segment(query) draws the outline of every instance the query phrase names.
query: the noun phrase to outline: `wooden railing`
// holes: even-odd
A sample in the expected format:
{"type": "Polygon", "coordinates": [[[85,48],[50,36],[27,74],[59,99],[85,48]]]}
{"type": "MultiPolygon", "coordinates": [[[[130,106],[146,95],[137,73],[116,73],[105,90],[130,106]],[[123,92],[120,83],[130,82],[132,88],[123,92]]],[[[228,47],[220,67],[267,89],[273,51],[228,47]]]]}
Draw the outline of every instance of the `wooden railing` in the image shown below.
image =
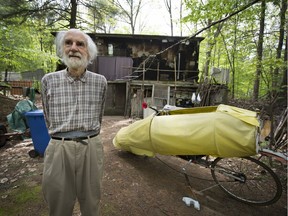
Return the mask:
{"type": "Polygon", "coordinates": [[[8,84],[11,85],[12,88],[10,90],[10,94],[13,95],[23,95],[23,87],[25,87],[29,88],[33,86],[33,81],[9,81],[8,84]]]}

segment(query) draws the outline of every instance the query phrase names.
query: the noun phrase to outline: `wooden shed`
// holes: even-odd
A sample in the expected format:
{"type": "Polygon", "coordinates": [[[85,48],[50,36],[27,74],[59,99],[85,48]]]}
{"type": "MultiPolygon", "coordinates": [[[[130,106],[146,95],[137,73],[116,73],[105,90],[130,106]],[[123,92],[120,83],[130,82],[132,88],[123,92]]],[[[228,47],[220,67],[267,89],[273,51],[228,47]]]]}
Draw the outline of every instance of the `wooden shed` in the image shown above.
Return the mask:
{"type": "Polygon", "coordinates": [[[166,104],[182,106],[194,106],[191,102],[191,94],[196,91],[198,86],[197,84],[199,72],[198,65],[200,43],[204,38],[197,37],[189,39],[182,37],[147,35],[103,34],[89,34],[96,44],[98,49],[98,56],[92,65],[89,66],[89,69],[106,77],[108,81],[108,93],[105,112],[106,115],[122,115],[139,117],[143,117],[143,112],[141,105],[143,101],[149,102],[153,106],[160,108],[166,104]]]}

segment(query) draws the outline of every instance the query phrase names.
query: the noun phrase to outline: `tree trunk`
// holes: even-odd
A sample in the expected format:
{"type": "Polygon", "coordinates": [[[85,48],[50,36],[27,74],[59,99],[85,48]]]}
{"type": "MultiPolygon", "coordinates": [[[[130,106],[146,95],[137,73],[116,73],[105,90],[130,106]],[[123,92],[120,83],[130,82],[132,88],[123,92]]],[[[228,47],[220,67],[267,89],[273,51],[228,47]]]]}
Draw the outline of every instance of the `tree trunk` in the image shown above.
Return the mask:
{"type": "Polygon", "coordinates": [[[180,12],[179,10],[180,17],[180,21],[179,19],[180,25],[180,35],[182,38],[182,29],[183,31],[182,26],[182,12],[183,8],[182,10],[182,4],[183,4],[182,0],[180,2],[180,12]]]}
{"type": "MultiPolygon", "coordinates": [[[[282,5],[280,15],[280,30],[279,41],[277,51],[277,58],[281,59],[281,53],[284,39],[285,31],[285,13],[287,10],[287,0],[282,0],[282,5]]],[[[285,65],[283,69],[282,82],[280,93],[281,98],[284,98],[285,102],[286,105],[287,103],[287,72],[288,74],[287,67],[287,50],[288,36],[286,33],[286,43],[284,53],[284,61],[285,65]]],[[[275,71],[275,73],[278,73],[278,71],[275,71]]],[[[277,85],[276,82],[275,84],[277,85]]]]}
{"type": "Polygon", "coordinates": [[[259,96],[260,78],[260,77],[262,70],[261,66],[262,66],[263,48],[263,43],[265,19],[265,13],[266,5],[265,0],[262,0],[261,5],[260,25],[259,36],[257,48],[257,56],[256,71],[254,84],[253,99],[255,101],[257,101],[259,96]]]}
{"type": "MultiPolygon", "coordinates": [[[[208,38],[207,47],[206,56],[206,60],[204,68],[204,77],[209,75],[210,64],[211,60],[212,51],[216,42],[216,38],[220,35],[221,31],[222,28],[224,23],[219,23],[215,32],[214,31],[213,40],[211,43],[209,38],[211,38],[212,37],[211,28],[208,29],[208,38]]],[[[208,24],[209,26],[212,22],[210,18],[208,21],[208,24]]]]}
{"type": "MultiPolygon", "coordinates": [[[[284,55],[284,59],[285,65],[283,69],[283,73],[282,86],[281,84],[282,88],[281,95],[284,99],[285,100],[285,104],[287,104],[287,76],[288,70],[287,63],[288,63],[287,59],[288,47],[287,49],[288,43],[287,45],[288,41],[288,34],[286,34],[286,43],[284,55]]],[[[284,1],[286,0],[282,0],[284,1]]]]}
{"type": "Polygon", "coordinates": [[[77,8],[77,0],[71,0],[71,13],[70,22],[69,24],[70,28],[76,28],[76,24],[77,8]]]}
{"type": "Polygon", "coordinates": [[[228,50],[228,46],[225,40],[225,38],[223,34],[221,32],[221,35],[223,39],[224,46],[227,53],[227,57],[229,64],[232,75],[231,92],[231,98],[234,99],[235,95],[235,63],[236,55],[237,41],[237,37],[238,27],[237,29],[238,21],[238,16],[236,16],[234,21],[233,30],[234,37],[233,42],[232,51],[230,51],[228,50]]]}
{"type": "Polygon", "coordinates": [[[173,36],[173,24],[172,9],[172,5],[171,0],[164,0],[164,2],[166,6],[167,10],[169,14],[170,20],[170,26],[171,36],[173,36]]]}
{"type": "MultiPolygon", "coordinates": [[[[209,69],[211,54],[213,46],[210,41],[211,33],[212,35],[211,30],[211,29],[210,27],[207,31],[208,37],[207,37],[208,39],[206,47],[206,55],[205,57],[206,59],[204,67],[204,76],[203,78],[207,77],[209,73],[209,69]]],[[[210,18],[208,21],[208,25],[210,25],[212,22],[210,18]]]]}

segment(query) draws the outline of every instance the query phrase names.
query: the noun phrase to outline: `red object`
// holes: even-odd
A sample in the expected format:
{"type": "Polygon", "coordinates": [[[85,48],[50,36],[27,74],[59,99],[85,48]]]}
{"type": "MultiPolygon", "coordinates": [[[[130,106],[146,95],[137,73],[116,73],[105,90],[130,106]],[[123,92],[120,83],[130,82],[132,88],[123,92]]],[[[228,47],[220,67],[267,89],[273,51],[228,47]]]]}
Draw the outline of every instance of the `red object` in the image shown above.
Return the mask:
{"type": "Polygon", "coordinates": [[[145,109],[148,107],[147,103],[145,102],[142,103],[142,108],[145,109]]]}

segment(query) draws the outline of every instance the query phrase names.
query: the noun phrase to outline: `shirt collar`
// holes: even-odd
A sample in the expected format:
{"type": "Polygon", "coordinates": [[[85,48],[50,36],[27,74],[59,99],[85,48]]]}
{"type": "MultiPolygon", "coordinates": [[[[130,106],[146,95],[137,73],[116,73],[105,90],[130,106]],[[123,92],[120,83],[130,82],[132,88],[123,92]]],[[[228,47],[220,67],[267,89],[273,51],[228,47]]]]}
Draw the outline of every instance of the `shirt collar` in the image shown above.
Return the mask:
{"type": "Polygon", "coordinates": [[[75,78],[71,76],[68,72],[68,68],[66,68],[66,77],[70,83],[72,83],[79,80],[84,83],[86,82],[87,78],[87,72],[86,74],[87,70],[85,70],[85,71],[80,78],[75,78]]]}

